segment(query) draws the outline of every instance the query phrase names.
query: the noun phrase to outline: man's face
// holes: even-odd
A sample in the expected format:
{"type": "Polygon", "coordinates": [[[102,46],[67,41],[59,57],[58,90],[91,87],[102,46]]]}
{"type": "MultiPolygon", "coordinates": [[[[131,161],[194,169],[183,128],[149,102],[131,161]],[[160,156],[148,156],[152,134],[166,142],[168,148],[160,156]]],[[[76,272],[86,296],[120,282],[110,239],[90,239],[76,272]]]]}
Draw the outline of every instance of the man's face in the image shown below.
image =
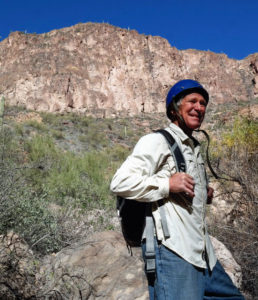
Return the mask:
{"type": "Polygon", "coordinates": [[[183,118],[187,127],[191,130],[194,130],[200,127],[204,119],[207,103],[203,96],[200,94],[196,93],[193,93],[186,95],[183,99],[180,106],[179,107],[179,113],[183,118]]]}

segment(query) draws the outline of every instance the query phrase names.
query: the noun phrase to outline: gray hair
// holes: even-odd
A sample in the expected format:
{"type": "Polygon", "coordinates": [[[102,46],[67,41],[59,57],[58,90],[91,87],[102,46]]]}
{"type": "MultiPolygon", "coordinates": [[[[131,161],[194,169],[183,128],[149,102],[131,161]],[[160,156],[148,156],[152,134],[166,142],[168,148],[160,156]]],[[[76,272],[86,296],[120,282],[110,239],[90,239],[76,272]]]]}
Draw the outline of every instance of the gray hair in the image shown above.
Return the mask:
{"type": "Polygon", "coordinates": [[[178,99],[180,100],[176,101],[177,108],[178,107],[182,104],[182,102],[185,96],[180,98],[178,99]]]}
{"type": "Polygon", "coordinates": [[[173,122],[177,119],[176,113],[176,109],[174,106],[178,107],[177,108],[178,109],[180,105],[181,105],[183,100],[185,96],[182,97],[178,99],[180,100],[178,100],[171,105],[170,106],[167,113],[168,118],[173,122]],[[174,111],[174,113],[171,113],[171,111],[174,111]]]}

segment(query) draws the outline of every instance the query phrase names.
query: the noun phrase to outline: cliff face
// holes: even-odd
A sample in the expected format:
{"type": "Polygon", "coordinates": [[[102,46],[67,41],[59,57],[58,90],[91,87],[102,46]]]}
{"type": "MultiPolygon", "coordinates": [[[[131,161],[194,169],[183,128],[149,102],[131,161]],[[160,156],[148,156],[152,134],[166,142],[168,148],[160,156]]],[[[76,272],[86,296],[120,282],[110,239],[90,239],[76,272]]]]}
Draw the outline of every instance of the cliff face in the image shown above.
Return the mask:
{"type": "Polygon", "coordinates": [[[143,112],[163,112],[165,97],[170,86],[178,80],[185,78],[192,78],[200,81],[208,90],[214,105],[227,101],[247,101],[258,95],[258,53],[249,56],[245,59],[240,61],[230,59],[224,54],[217,54],[207,51],[188,50],[180,51],[170,45],[167,40],[160,37],[141,35],[134,31],[130,31],[105,24],[85,23],[39,35],[15,32],[0,43],[0,93],[4,94],[8,103],[12,105],[23,105],[29,109],[53,112],[71,111],[88,113],[99,116],[134,115],[143,112]]]}

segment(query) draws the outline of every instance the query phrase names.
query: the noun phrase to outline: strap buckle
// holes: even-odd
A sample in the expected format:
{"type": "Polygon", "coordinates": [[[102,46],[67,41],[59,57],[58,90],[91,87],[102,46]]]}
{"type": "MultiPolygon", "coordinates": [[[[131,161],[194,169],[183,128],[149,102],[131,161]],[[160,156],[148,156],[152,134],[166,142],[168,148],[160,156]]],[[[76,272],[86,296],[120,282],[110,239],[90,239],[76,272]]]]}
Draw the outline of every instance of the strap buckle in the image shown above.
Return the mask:
{"type": "Polygon", "coordinates": [[[146,264],[146,273],[154,273],[155,271],[155,265],[156,267],[155,258],[155,253],[153,252],[147,252],[146,250],[145,254],[146,264]]]}

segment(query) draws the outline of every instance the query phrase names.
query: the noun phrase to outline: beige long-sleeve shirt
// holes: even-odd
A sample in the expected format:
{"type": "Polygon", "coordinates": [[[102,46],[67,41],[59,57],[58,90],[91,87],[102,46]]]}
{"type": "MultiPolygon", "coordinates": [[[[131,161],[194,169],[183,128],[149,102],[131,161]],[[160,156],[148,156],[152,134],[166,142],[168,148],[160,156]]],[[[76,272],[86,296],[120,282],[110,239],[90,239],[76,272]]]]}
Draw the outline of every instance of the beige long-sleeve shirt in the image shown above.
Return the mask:
{"type": "Polygon", "coordinates": [[[166,130],[172,134],[179,146],[184,156],[187,168],[186,172],[194,178],[195,185],[194,190],[195,196],[192,201],[186,199],[179,195],[169,193],[169,179],[176,171],[175,163],[165,138],[160,133],[152,133],[142,137],[136,145],[133,151],[114,175],[110,187],[111,191],[117,195],[129,199],[147,202],[153,202],[153,214],[157,238],[168,248],[175,252],[184,259],[197,267],[206,268],[205,249],[208,257],[209,266],[212,270],[216,262],[216,257],[210,240],[207,231],[205,221],[205,211],[207,196],[207,182],[204,164],[203,160],[201,156],[199,144],[195,143],[175,124],[171,123],[166,130]],[[170,237],[166,239],[163,234],[161,223],[160,211],[156,201],[162,199],[164,201],[166,216],[170,237]]]}

